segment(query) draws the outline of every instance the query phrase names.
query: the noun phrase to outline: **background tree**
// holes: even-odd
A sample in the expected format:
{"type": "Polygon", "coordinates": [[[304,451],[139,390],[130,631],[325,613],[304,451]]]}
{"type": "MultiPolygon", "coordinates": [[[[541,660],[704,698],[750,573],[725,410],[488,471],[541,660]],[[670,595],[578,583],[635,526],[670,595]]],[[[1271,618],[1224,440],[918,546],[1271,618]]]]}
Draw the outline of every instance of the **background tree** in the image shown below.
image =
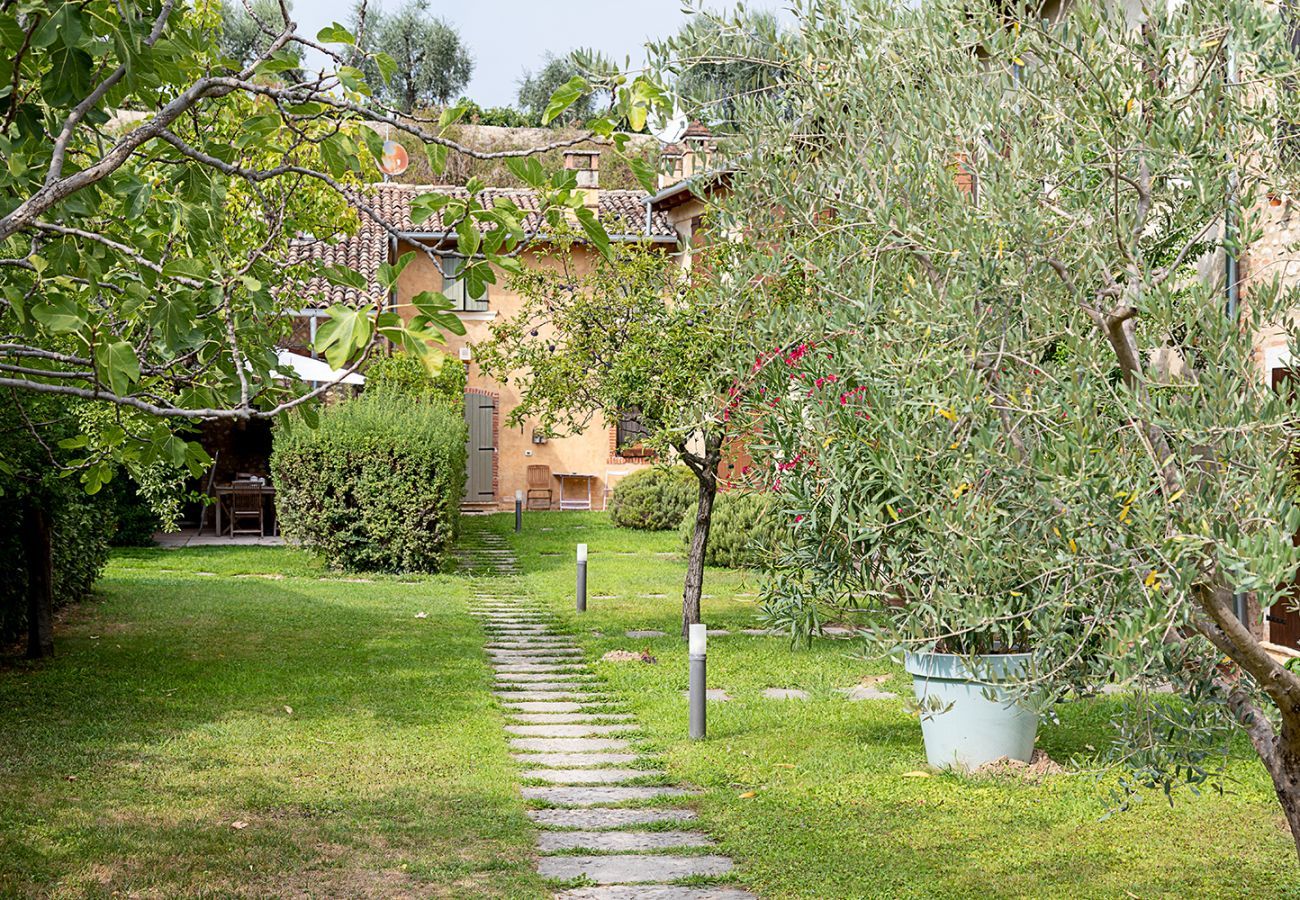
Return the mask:
{"type": "Polygon", "coordinates": [[[471,78],[474,62],[456,29],[442,19],[431,15],[428,0],[407,0],[395,13],[385,13],[376,5],[358,4],[353,16],[352,29],[358,35],[357,62],[371,84],[376,86],[380,99],[410,113],[421,107],[444,106],[461,93],[471,78]],[[377,53],[384,54],[396,63],[389,79],[384,79],[374,58],[377,53]]]}
{"type": "MultiPolygon", "coordinates": [[[[76,398],[108,410],[108,418],[62,438],[75,456],[66,464],[92,494],[121,467],[165,460],[175,467],[203,468],[207,458],[185,430],[203,419],[278,419],[296,410],[310,418],[311,404],[328,390],[275,376],[277,343],[288,334],[294,310],[313,302],[306,282],[317,275],[349,288],[354,301],[332,305],[315,347],[342,373],[356,372],[383,342],[391,342],[437,367],[442,359],[432,346],[460,325],[441,294],[420,294],[409,322],[388,308],[388,295],[404,262],[383,263],[373,278],[351,269],[303,263],[293,242],[305,235],[328,241],[359,227],[362,218],[396,236],[400,224],[383,220],[363,186],[383,145],[373,125],[378,122],[423,144],[433,172],[440,172],[450,154],[523,160],[554,149],[544,145],[487,153],[455,142],[445,132],[466,110],[452,107],[435,123],[400,117],[374,104],[361,72],[343,60],[356,38],[336,23],[312,38],[299,35],[283,4],[271,38],[243,68],[219,55],[220,6],[92,1],[0,5],[0,150],[7,163],[0,171],[0,386],[23,408],[36,397],[76,398]],[[297,84],[287,77],[308,45],[324,53],[334,67],[297,84]]],[[[480,295],[496,269],[513,270],[528,239],[521,212],[509,202],[484,205],[481,183],[470,182],[468,198],[427,195],[415,204],[418,222],[436,213],[458,234],[471,294],[480,295]]],[[[534,158],[529,165],[547,228],[559,227],[583,205],[572,175],[550,176],[534,158]]],[[[620,119],[601,117],[583,137],[612,138],[629,111],[663,102],[655,86],[633,79],[620,94],[620,119]]],[[[393,58],[379,52],[367,57],[385,82],[398,70],[393,58]]],[[[557,114],[588,90],[578,83],[552,102],[557,114]]],[[[27,463],[3,457],[0,474],[20,474],[27,463]]],[[[450,250],[434,245],[419,246],[438,266],[450,250]]],[[[601,225],[591,217],[583,223],[589,235],[605,237],[601,225]]],[[[15,497],[23,516],[40,500],[15,497]]]]}
{"type": "Polygon", "coordinates": [[[651,45],[652,55],[664,65],[664,77],[696,116],[723,130],[732,128],[740,104],[780,90],[786,68],[799,60],[797,38],[794,32],[783,29],[778,18],[770,12],[741,8],[729,16],[698,6],[687,8],[688,17],[675,36],[651,45]]]}
{"type": "Polygon", "coordinates": [[[1229,316],[1222,279],[1201,279],[1192,263],[1214,247],[1235,253],[1259,239],[1265,194],[1295,190],[1296,168],[1279,150],[1278,126],[1296,64],[1282,19],[1261,4],[1231,0],[1145,8],[1139,22],[1111,3],[1078,2],[1056,23],[1001,5],[936,2],[913,8],[870,0],[856,5],[812,3],[802,21],[807,63],[788,71],[781,96],[746,109],[738,134],[734,227],[759,236],[735,271],[741,305],[757,321],[751,401],[797,540],[770,604],[774,614],[806,623],[809,604],[856,609],[873,625],[876,649],[1022,646],[1034,654],[1033,690],[1061,697],[1111,681],[1172,682],[1181,698],[1171,703],[1134,702],[1118,724],[1118,755],[1135,768],[1124,787],[1202,785],[1235,728],[1245,733],[1268,772],[1296,840],[1300,841],[1300,677],[1274,659],[1260,643],[1261,612],[1286,603],[1300,558],[1293,458],[1294,400],[1268,389],[1253,354],[1257,334],[1286,324],[1298,298],[1262,270],[1252,280],[1238,319],[1229,316]],[[1257,606],[1241,621],[1233,600],[1253,597],[1257,606]],[[1225,79],[1228,53],[1243,66],[1239,80],[1225,79]]]}
{"type": "Polygon", "coordinates": [[[681,270],[662,251],[632,244],[616,245],[607,262],[580,274],[574,266],[570,247],[562,243],[551,266],[532,267],[511,277],[511,288],[525,299],[516,317],[492,325],[492,339],[476,349],[482,371],[504,384],[515,384],[521,392],[520,404],[511,412],[510,425],[535,422],[547,433],[579,433],[595,420],[613,428],[624,416],[634,413],[650,448],[675,455],[695,475],[698,503],[689,550],[683,597],[683,637],[689,624],[699,622],[704,562],[729,420],[724,399],[731,381],[722,364],[735,327],[716,316],[707,281],[698,278],[689,286],[681,270]]]}
{"type": "MultiPolygon", "coordinates": [[[[248,66],[265,50],[277,35],[276,25],[282,21],[280,6],[277,0],[254,0],[250,4],[240,0],[221,0],[221,28],[218,45],[222,56],[234,61],[241,66],[248,66]]],[[[294,45],[286,49],[299,63],[297,70],[286,70],[285,79],[296,82],[305,80],[301,70],[302,50],[300,46],[294,45]]],[[[292,3],[286,3],[287,8],[292,11],[292,3]]]]}
{"type": "MultiPolygon", "coordinates": [[[[546,53],[543,65],[537,72],[526,71],[520,81],[517,96],[518,107],[540,122],[553,95],[575,79],[590,78],[594,80],[609,75],[613,68],[612,63],[604,56],[593,51],[577,51],[562,56],[546,53]]],[[[600,93],[592,92],[573,104],[549,123],[558,126],[569,126],[579,124],[591,116],[599,106],[600,93]]]]}

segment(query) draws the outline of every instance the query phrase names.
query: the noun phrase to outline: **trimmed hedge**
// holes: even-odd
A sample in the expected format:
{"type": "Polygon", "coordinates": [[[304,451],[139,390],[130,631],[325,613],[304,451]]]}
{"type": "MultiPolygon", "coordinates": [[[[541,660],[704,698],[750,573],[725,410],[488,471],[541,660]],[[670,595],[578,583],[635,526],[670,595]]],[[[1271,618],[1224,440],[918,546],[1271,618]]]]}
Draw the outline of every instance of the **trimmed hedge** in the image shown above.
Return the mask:
{"type": "MultiPolygon", "coordinates": [[[[88,599],[107,561],[110,543],[115,529],[115,520],[103,498],[86,496],[74,481],[63,487],[46,507],[52,515],[53,595],[55,608],[88,599]]],[[[0,526],[0,557],[5,561],[0,570],[0,644],[20,638],[27,626],[27,583],[26,562],[20,531],[21,519],[11,515],[0,526]]]]}
{"type": "Polygon", "coordinates": [[[446,358],[437,374],[430,374],[423,361],[408,353],[396,353],[389,356],[379,357],[369,364],[365,373],[367,394],[392,392],[423,400],[437,400],[457,410],[463,410],[467,375],[466,367],[456,359],[446,358]]]}
{"type": "Polygon", "coordinates": [[[609,509],[612,521],[618,526],[640,530],[656,531],[675,529],[698,494],[697,479],[686,466],[654,466],[627,475],[615,486],[609,509]]]}
{"type": "MultiPolygon", "coordinates": [[[[709,538],[705,555],[705,565],[729,568],[760,568],[774,553],[786,539],[789,530],[779,522],[778,510],[773,495],[732,491],[718,494],[715,500],[709,538]]],[[[679,529],[684,547],[689,549],[698,504],[692,504],[682,521],[679,529]]]]}
{"type": "Polygon", "coordinates": [[[291,540],[322,555],[332,567],[351,571],[434,572],[442,569],[457,533],[464,484],[466,432],[462,414],[441,403],[415,401],[397,392],[380,391],[325,408],[315,429],[299,421],[277,429],[270,469],[277,489],[277,511],[282,532],[291,540]]]}

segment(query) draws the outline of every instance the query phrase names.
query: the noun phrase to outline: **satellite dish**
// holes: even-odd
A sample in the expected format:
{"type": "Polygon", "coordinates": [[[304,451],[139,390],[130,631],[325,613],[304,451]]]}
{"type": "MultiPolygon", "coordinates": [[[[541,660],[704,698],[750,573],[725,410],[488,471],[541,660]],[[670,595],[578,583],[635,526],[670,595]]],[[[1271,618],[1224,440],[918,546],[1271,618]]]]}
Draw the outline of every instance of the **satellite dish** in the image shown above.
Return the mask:
{"type": "Polygon", "coordinates": [[[653,116],[650,123],[650,131],[662,144],[672,144],[681,140],[689,124],[688,120],[684,112],[675,104],[672,116],[665,121],[657,115],[653,116]]]}
{"type": "Polygon", "coordinates": [[[392,177],[400,176],[409,168],[409,155],[406,149],[398,142],[391,140],[386,140],[383,145],[382,154],[378,162],[379,169],[386,175],[392,177]]]}

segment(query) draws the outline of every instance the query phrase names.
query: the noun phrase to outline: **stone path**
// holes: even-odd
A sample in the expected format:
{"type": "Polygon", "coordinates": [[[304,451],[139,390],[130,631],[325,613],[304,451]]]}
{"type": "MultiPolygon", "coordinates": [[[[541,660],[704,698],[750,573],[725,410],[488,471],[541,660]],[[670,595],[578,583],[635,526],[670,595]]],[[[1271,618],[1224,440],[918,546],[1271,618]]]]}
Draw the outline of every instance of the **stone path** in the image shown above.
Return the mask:
{"type": "Polygon", "coordinates": [[[468,528],[460,549],[464,570],[493,576],[473,582],[472,610],[489,636],[485,650],[496,673],[495,693],[505,712],[512,756],[523,765],[521,793],[530,803],[529,815],[538,826],[538,873],[547,878],[595,885],[560,891],[556,898],[576,900],[754,900],[750,892],[727,886],[699,886],[700,881],[727,875],[734,868],[731,859],[711,852],[713,839],[692,826],[697,815],[692,810],[663,805],[664,798],[689,797],[694,791],[669,784],[666,774],[632,741],[638,727],[619,701],[604,692],[583,659],[582,651],[560,632],[554,617],[528,598],[514,579],[515,563],[505,539],[485,530],[468,528]]]}

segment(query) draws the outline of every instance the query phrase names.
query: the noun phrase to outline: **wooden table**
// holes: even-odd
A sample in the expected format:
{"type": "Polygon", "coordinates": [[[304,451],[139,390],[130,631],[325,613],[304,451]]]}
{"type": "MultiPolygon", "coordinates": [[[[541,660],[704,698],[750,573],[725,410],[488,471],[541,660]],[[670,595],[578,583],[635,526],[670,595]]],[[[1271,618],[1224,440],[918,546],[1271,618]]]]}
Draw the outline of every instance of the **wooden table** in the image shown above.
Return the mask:
{"type": "Polygon", "coordinates": [[[560,481],[559,506],[561,510],[592,510],[592,486],[597,477],[593,474],[571,473],[555,473],[554,476],[560,481]],[[566,483],[571,480],[581,480],[585,482],[586,493],[584,497],[566,498],[566,483]]]}
{"type": "MultiPolygon", "coordinates": [[[[221,536],[223,532],[222,518],[223,510],[230,501],[237,487],[241,490],[246,491],[256,488],[261,497],[264,505],[268,497],[273,500],[276,492],[274,486],[268,483],[258,485],[226,483],[213,486],[213,491],[216,498],[215,511],[216,535],[221,536]]],[[[272,533],[278,528],[278,521],[273,526],[272,533]]],[[[233,520],[231,526],[232,530],[234,526],[233,520]]]]}

